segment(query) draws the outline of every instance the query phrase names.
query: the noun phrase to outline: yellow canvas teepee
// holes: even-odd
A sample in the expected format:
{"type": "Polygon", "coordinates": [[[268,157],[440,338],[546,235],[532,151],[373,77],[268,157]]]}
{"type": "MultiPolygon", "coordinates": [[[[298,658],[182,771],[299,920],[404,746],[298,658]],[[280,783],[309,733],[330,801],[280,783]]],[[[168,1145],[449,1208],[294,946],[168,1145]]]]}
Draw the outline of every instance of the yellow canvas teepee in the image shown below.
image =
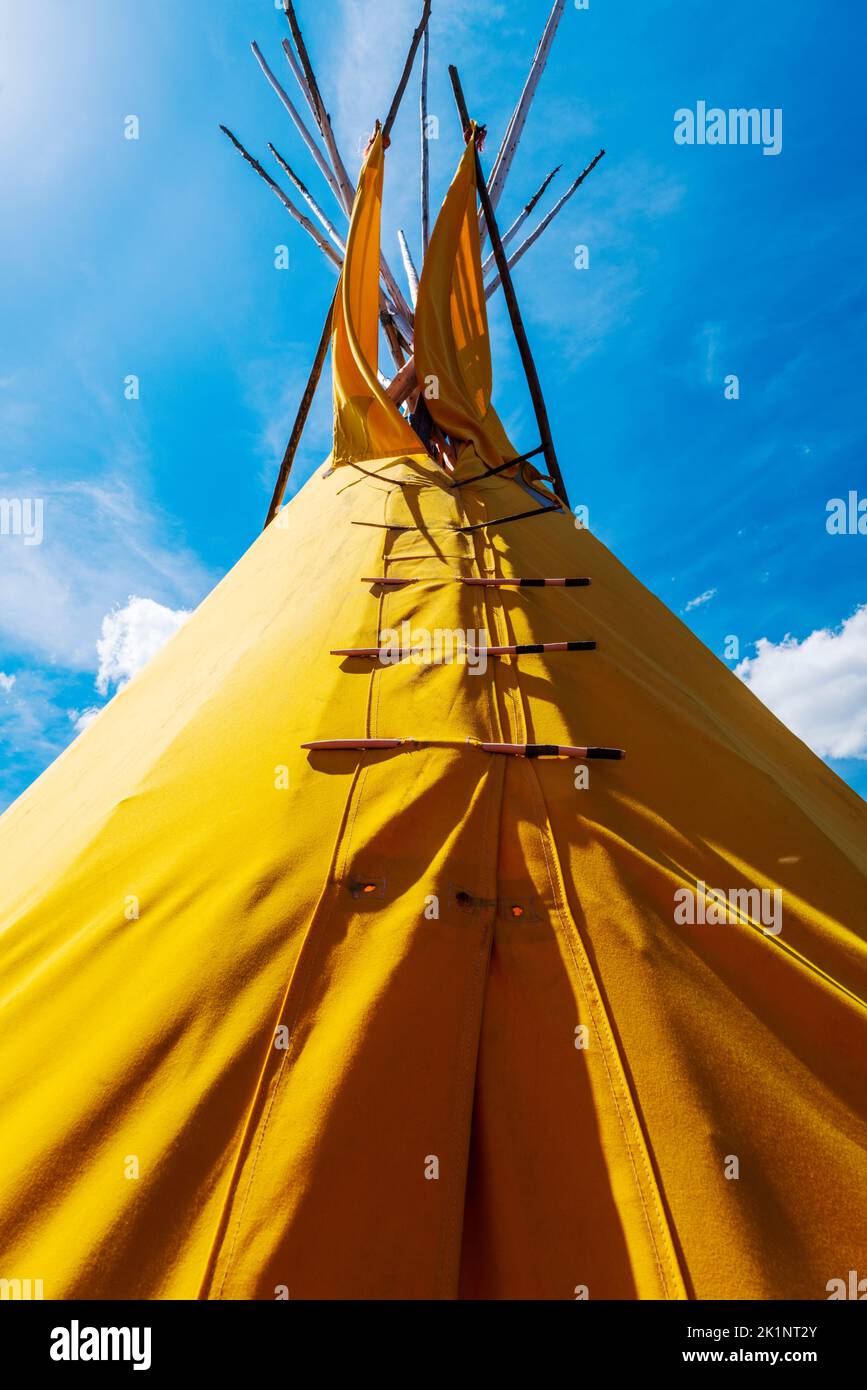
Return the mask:
{"type": "Polygon", "coordinates": [[[867,1253],[867,1043],[863,804],[557,502],[531,469],[496,469],[515,455],[491,404],[489,344],[475,228],[475,162],[463,159],[432,240],[417,306],[417,369],[439,383],[427,404],[439,428],[463,440],[453,476],[425,452],[377,380],[375,359],[382,141],[375,140],[360,181],[334,322],[335,448],[332,462],[303,488],[172,641],[0,821],[0,1276],[43,1279],[46,1298],[299,1298],[825,1298],[827,1279],[863,1264],[867,1253]],[[494,657],[479,645],[441,662],[422,636],[485,632],[489,646],[538,649],[494,657]],[[380,648],[391,631],[405,661],[331,653],[380,648]],[[745,893],[730,911],[710,890],[745,893]]]}

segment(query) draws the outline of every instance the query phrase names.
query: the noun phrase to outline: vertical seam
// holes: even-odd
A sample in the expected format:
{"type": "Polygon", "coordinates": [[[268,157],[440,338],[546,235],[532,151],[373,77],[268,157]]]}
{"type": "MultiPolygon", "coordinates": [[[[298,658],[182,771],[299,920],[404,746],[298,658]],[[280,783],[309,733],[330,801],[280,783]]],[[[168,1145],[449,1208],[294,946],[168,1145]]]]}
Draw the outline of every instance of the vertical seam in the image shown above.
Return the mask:
{"type": "Polygon", "coordinates": [[[293,969],[284,991],[276,1018],[276,1025],[269,1034],[270,1039],[249,1106],[233,1169],[200,1285],[199,1299],[213,1284],[218,1262],[231,1226],[234,1230],[226,1261],[216,1294],[220,1299],[233,1262],[235,1250],[261,1147],[282,1075],[291,1051],[301,1007],[309,987],[311,967],[318,958],[317,943],[312,939],[328,895],[333,895],[317,939],[321,942],[333,905],[335,867],[352,802],[359,780],[357,771],[347,796],[327,878],[313,912],[293,969]],[[264,1094],[273,1060],[273,1035],[287,1011],[297,983],[301,988],[293,1032],[274,1077],[271,1097],[265,1103],[264,1094]],[[245,1164],[255,1144],[255,1150],[240,1209],[233,1218],[232,1208],[240,1188],[245,1164]]]}
{"type": "MultiPolygon", "coordinates": [[[[456,1167],[458,1162],[458,1130],[462,1123],[463,1181],[455,1180],[453,1190],[443,1212],[438,1269],[438,1285],[443,1289],[446,1283],[445,1263],[451,1248],[454,1260],[454,1288],[459,1291],[463,1227],[479,1047],[484,1009],[484,981],[481,977],[483,964],[487,968],[493,944],[496,907],[494,907],[480,943],[473,972],[473,989],[467,988],[464,995],[468,1003],[475,1003],[475,1047],[471,1048],[469,1008],[465,1006],[461,1043],[453,1076],[455,1098],[450,1133],[456,1167]]],[[[497,828],[501,826],[505,778],[504,769],[496,768],[500,794],[498,799],[495,786],[491,786],[485,810],[482,863],[485,858],[484,850],[498,853],[498,844],[493,844],[493,812],[497,811],[497,828]]],[[[497,860],[493,858],[494,896],[497,890],[497,860]]],[[[486,780],[491,779],[495,770],[492,766],[486,773],[486,780]]]]}
{"type": "Polygon", "coordinates": [[[573,937],[564,918],[563,905],[565,901],[555,880],[551,859],[553,855],[559,877],[562,877],[555,845],[549,841],[550,827],[544,795],[535,768],[530,768],[544,810],[546,830],[537,826],[556,911],[575,966],[582,992],[592,1017],[599,1017],[604,1027],[602,1055],[606,1073],[634,1176],[659,1274],[667,1298],[672,1298],[672,1293],[661,1262],[659,1246],[651,1222],[647,1198],[636,1167],[635,1158],[624,1121],[622,1103],[605,1050],[609,1050],[617,1062],[630,1125],[635,1135],[671,1279],[671,1287],[676,1291],[683,1279],[674,1260],[673,1244],[662,1209],[657,1198],[655,1181],[649,1165],[642,1131],[638,1123],[634,1104],[620,1061],[618,1049],[610,1029],[605,1008],[596,986],[595,978],[577,924],[569,913],[574,934],[581,946],[584,967],[577,957],[573,937]],[[585,971],[593,985],[596,998],[595,1007],[583,978],[585,971]]]}
{"type": "MultiPolygon", "coordinates": [[[[250,1170],[234,1225],[231,1242],[217,1292],[217,1299],[221,1298],[232,1266],[245,1212],[263,1143],[290,1056],[294,1051],[297,1029],[312,977],[312,967],[321,957],[327,926],[333,913],[340,875],[344,871],[368,768],[366,764],[355,770],[341,818],[326,880],[311,918],[294,968],[285,989],[277,1016],[277,1027],[285,1017],[297,982],[301,992],[295,1003],[294,1021],[287,1047],[271,1080],[271,1093],[265,1102],[263,1091],[268,1083],[273,1054],[273,1028],[271,1032],[268,1052],[263,1062],[250,1104],[233,1171],[203,1275],[199,1296],[213,1280],[220,1254],[233,1219],[231,1209],[240,1187],[245,1161],[250,1160],[250,1170]],[[331,899],[320,921],[329,894],[331,899]],[[317,938],[312,938],[318,926],[317,938]]],[[[367,724],[370,720],[375,673],[375,667],[368,690],[367,724]]],[[[387,492],[383,504],[383,516],[386,521],[392,489],[387,492]]],[[[383,557],[388,543],[388,531],[383,536],[383,557]]]]}

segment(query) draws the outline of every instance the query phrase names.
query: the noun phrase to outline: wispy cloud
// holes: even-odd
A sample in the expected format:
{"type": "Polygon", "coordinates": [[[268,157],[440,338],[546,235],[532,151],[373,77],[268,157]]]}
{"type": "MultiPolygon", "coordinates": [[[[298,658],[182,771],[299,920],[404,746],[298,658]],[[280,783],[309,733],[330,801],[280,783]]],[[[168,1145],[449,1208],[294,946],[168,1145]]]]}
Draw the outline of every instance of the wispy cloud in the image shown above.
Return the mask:
{"type": "MultiPolygon", "coordinates": [[[[240,371],[247,406],[254,412],[259,424],[259,431],[253,447],[260,464],[259,476],[264,493],[271,494],[307,379],[307,352],[299,344],[288,344],[270,354],[252,359],[240,371]],[[287,372],[287,363],[294,364],[287,372]]],[[[327,456],[331,448],[332,417],[330,364],[326,364],[305,428],[292,471],[287,496],[291,496],[327,456]]]]}
{"type": "Polygon", "coordinates": [[[640,251],[650,235],[659,236],[658,225],[679,209],[684,190],[681,183],[642,156],[636,155],[616,163],[604,159],[514,272],[522,300],[536,321],[556,333],[566,366],[573,370],[614,334],[632,321],[634,307],[647,286],[647,267],[640,251]],[[587,269],[576,268],[576,247],[587,246],[590,260],[587,269]]]}
{"type": "Polygon", "coordinates": [[[697,336],[697,344],[702,373],[706,382],[711,385],[717,378],[717,368],[722,332],[722,324],[709,322],[703,325],[697,336]]]}
{"type": "Polygon", "coordinates": [[[69,742],[71,730],[64,697],[67,681],[64,673],[23,668],[16,672],[13,687],[0,692],[0,744],[2,751],[0,762],[0,812],[5,808],[37,771],[49,764],[69,742]]]}
{"type": "Polygon", "coordinates": [[[715,587],[703,592],[697,596],[689,600],[681,612],[686,613],[706,604],[712,600],[716,595],[718,591],[715,587]]]}
{"type": "Polygon", "coordinates": [[[107,476],[98,480],[49,483],[46,487],[34,479],[16,482],[16,492],[44,498],[44,543],[27,547],[15,536],[0,537],[3,564],[0,570],[0,640],[23,657],[78,672],[96,669],[96,645],[106,613],[128,600],[130,594],[143,593],[174,608],[197,604],[217,578],[184,545],[175,523],[146,501],[122,478],[107,476]]]}

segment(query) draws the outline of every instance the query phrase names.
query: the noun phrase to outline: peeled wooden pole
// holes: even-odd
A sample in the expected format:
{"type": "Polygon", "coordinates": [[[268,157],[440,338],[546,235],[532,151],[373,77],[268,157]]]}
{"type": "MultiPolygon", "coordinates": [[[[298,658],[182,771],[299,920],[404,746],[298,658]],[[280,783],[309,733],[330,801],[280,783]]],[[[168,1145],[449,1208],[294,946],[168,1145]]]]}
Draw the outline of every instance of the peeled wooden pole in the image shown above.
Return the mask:
{"type": "Polygon", "coordinates": [[[254,156],[250,154],[229,128],[221,124],[220,128],[243,158],[272,190],[292,217],[304,228],[339,272],[342,265],[342,258],[321,232],[291,201],[285,193],[254,156]]]}
{"type": "Polygon", "coordinates": [[[584,747],[568,745],[491,743],[483,743],[470,736],[463,740],[437,740],[402,737],[373,739],[367,738],[338,739],[307,742],[299,746],[303,749],[316,752],[325,751],[369,751],[392,750],[400,748],[438,747],[459,749],[470,748],[484,753],[528,758],[551,757],[578,758],[584,760],[623,760],[626,756],[625,750],[601,746],[584,747]]]}
{"type": "Polygon", "coordinates": [[[311,134],[294,104],[269,66],[255,41],[250,48],[268,82],[290,116],[304,142],[332,191],[341,209],[345,211],[345,203],[340,185],[336,176],[328,162],[322,154],[314,138],[311,134]]]}
{"type": "MultiPolygon", "coordinates": [[[[341,253],[345,254],[345,242],[300,178],[272,143],[269,143],[269,148],[277,161],[310,207],[326,231],[341,253]]],[[[410,343],[412,335],[412,328],[382,289],[380,289],[380,312],[388,335],[389,329],[385,323],[393,324],[403,346],[399,356],[394,359],[397,367],[403,363],[403,349],[411,351],[410,343]]]]}
{"type": "Polygon", "coordinates": [[[304,430],[330,344],[334,308],[339,290],[338,284],[328,309],[322,332],[305,389],[301,399],[293,426],[280,468],[265,523],[266,528],[277,514],[280,508],[299,443],[304,430]]]}
{"type": "Polygon", "coordinates": [[[419,276],[412,258],[411,252],[405,235],[402,229],[398,229],[397,235],[407,278],[413,310],[416,306],[419,287],[419,276]]]}
{"type": "MultiPolygon", "coordinates": [[[[478,192],[512,324],[524,368],[528,386],[535,413],[545,460],[556,494],[567,508],[570,504],[554,446],[549,421],[538,375],[523,323],[517,299],[488,191],[477,148],[474,146],[478,192]]],[[[457,68],[450,64],[449,71],[457,107],[466,140],[470,135],[470,120],[457,68]]]]}
{"type": "Polygon", "coordinates": [[[411,356],[411,347],[400,335],[395,318],[388,309],[380,309],[380,323],[391,353],[397,371],[401,370],[405,364],[407,355],[404,351],[404,344],[406,345],[407,351],[411,356]]]}
{"type": "Polygon", "coordinates": [[[386,389],[386,393],[395,405],[399,406],[406,400],[418,386],[414,357],[410,357],[406,363],[401,367],[386,389]]]}
{"type": "MultiPolygon", "coordinates": [[[[541,199],[551,182],[563,165],[557,167],[548,174],[536,192],[524,207],[506,232],[502,233],[501,238],[504,248],[508,246],[541,199]]],[[[482,270],[483,276],[487,274],[494,264],[494,257],[491,253],[483,263],[482,270]]]]}
{"type": "Polygon", "coordinates": [[[289,23],[298,56],[302,67],[308,90],[312,98],[315,117],[330,157],[335,174],[340,185],[346,214],[350,216],[354,192],[351,182],[338,150],[331,125],[330,118],[324,103],[291,0],[283,0],[285,14],[289,23]]]}
{"type": "Polygon", "coordinates": [[[282,43],[284,54],[287,60],[317,125],[319,128],[318,113],[306,78],[289,40],[285,38],[282,43]]]}
{"type": "MultiPolygon", "coordinates": [[[[266,526],[274,519],[280,507],[330,344],[335,303],[340,287],[339,282],[331,301],[311,369],[281,464],[266,520],[266,526]]],[[[338,180],[346,177],[320,93],[295,15],[291,0],[284,0],[284,7],[293,35],[316,118],[333,163],[338,180]]],[[[393,99],[387,120],[388,129],[393,124],[407,81],[418,42],[426,28],[430,12],[430,0],[426,0],[422,20],[414,36],[404,74],[393,99]]],[[[388,389],[390,397],[398,403],[407,397],[416,386],[415,360],[411,357],[402,365],[398,362],[398,373],[388,389]]],[[[289,201],[259,163],[251,157],[229,131],[222,127],[246,159],[285,202],[289,201]]],[[[394,356],[396,346],[389,333],[390,325],[383,323],[394,356]]]]}
{"type": "MultiPolygon", "coordinates": [[[[343,264],[343,258],[315,226],[292,202],[276,182],[227,127],[221,124],[220,128],[245,160],[272,190],[292,217],[304,228],[339,274],[343,264]]],[[[402,314],[394,315],[390,303],[381,288],[380,293],[381,315],[388,343],[396,368],[400,369],[404,362],[404,355],[411,352],[412,331],[402,314]]],[[[288,166],[281,160],[281,164],[289,171],[288,166]]]]}
{"type": "MultiPolygon", "coordinates": [[[[541,654],[558,652],[596,651],[597,645],[596,640],[575,640],[544,643],[501,645],[494,646],[480,645],[476,650],[492,657],[541,654]]],[[[386,655],[389,659],[381,664],[395,664],[411,656],[413,651],[403,651],[392,654],[390,648],[366,647],[362,648],[331,649],[329,655],[352,658],[379,659],[386,655]]]]}
{"type": "MultiPolygon", "coordinates": [[[[546,66],[548,58],[565,6],[565,0],[555,0],[531,65],[526,82],[508,126],[493,166],[488,186],[492,208],[496,210],[503,192],[524,128],[530,108],[546,66]]],[[[481,240],[483,246],[487,227],[483,223],[481,227],[481,240]]]]}
{"type": "MultiPolygon", "coordinates": [[[[339,151],[333,131],[329,114],[325,106],[296,15],[292,0],[283,0],[284,11],[288,20],[306,84],[306,91],[310,94],[313,112],[324,141],[340,191],[339,197],[349,219],[351,215],[355,189],[339,151]]],[[[390,296],[407,324],[412,328],[412,312],[384,255],[380,255],[381,272],[390,296]]],[[[395,115],[400,97],[391,103],[395,115]]]]}
{"type": "Polygon", "coordinates": [[[419,43],[426,32],[431,10],[431,0],[424,0],[423,11],[420,21],[413,34],[403,71],[392,101],[389,111],[383,126],[383,139],[387,142],[390,138],[391,131],[404,93],[408,82],[419,43]]]}
{"type": "MultiPolygon", "coordinates": [[[[603,157],[606,152],[603,148],[575,180],[569,188],[529,235],[509,257],[508,263],[510,270],[518,263],[539,238],[603,157]]],[[[500,284],[500,277],[496,276],[485,288],[486,298],[490,298],[500,284]]]]}
{"type": "Polygon", "coordinates": [[[273,143],[269,142],[269,148],[271,152],[298,191],[307,203],[330,238],[338,248],[342,255],[345,255],[345,241],[331,221],[317,202],[305,184],[276,148],[273,143]]]}

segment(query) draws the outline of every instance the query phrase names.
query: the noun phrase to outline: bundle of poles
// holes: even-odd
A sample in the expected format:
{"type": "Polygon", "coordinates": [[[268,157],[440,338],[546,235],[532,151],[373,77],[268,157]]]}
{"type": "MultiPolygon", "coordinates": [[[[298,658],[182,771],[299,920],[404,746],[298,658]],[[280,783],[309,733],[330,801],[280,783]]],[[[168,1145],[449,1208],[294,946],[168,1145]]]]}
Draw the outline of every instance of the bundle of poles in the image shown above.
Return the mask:
{"type": "MultiPolygon", "coordinates": [[[[496,214],[567,0],[554,1],[523,88],[487,178],[476,151],[480,234],[483,251],[488,238],[492,249],[483,264],[486,298],[503,290],[532,401],[548,473],[560,502],[570,505],[555,450],[542,391],[510,273],[552,223],[605,154],[601,149],[548,211],[510,253],[506,249],[514,244],[562,166],[553,168],[504,233],[499,232],[496,214]]],[[[291,38],[284,38],[281,48],[310,115],[305,118],[254,41],[251,46],[257,64],[296,128],[337,203],[339,220],[348,224],[356,189],[342,158],[292,1],[282,0],[291,38]]],[[[397,235],[409,295],[405,295],[384,254],[380,266],[380,320],[394,367],[394,377],[382,380],[391,398],[399,406],[418,389],[413,359],[414,310],[420,277],[403,229],[397,235]]],[[[280,151],[269,142],[269,151],[311,215],[307,214],[229,128],[219,128],[317,246],[339,276],[345,254],[345,237],[280,151]]],[[[429,30],[432,2],[424,0],[421,18],[412,36],[401,76],[381,130],[387,147],[420,47],[420,224],[422,260],[426,254],[430,235],[430,179],[428,121],[429,30]]],[[[269,524],[279,510],[329,348],[335,293],[330,303],[312,365],[280,467],[265,524],[269,524]]],[[[465,141],[470,136],[471,122],[458,71],[453,65],[448,70],[465,141]]]]}

